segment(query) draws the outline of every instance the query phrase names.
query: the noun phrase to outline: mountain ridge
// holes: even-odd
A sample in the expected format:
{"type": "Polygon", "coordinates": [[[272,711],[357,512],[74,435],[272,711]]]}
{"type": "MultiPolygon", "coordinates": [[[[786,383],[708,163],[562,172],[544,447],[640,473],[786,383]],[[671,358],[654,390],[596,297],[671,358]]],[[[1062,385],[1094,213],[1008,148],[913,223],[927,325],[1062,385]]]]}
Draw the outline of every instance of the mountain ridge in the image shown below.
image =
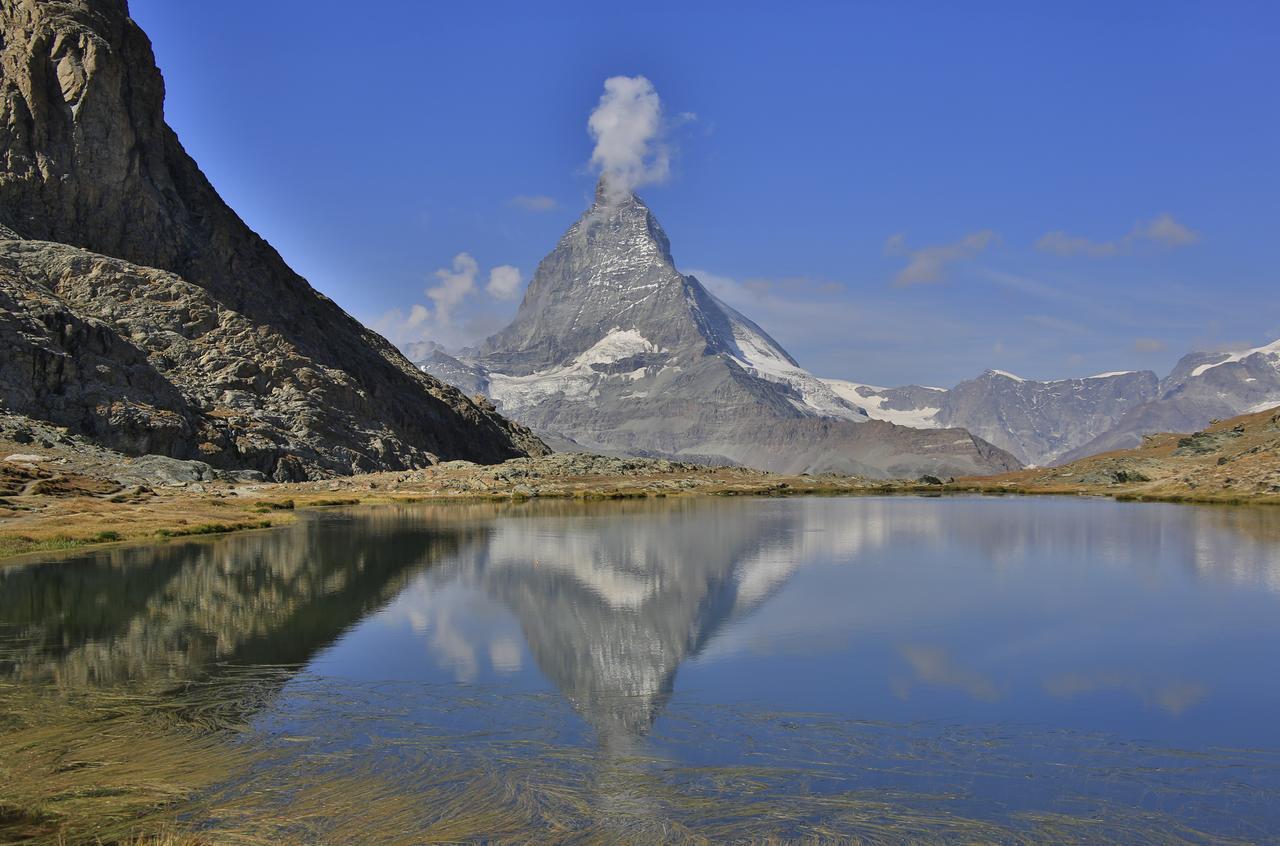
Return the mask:
{"type": "Polygon", "coordinates": [[[1217,419],[1256,412],[1280,404],[1280,344],[1279,340],[1257,347],[1238,351],[1194,352],[1183,356],[1163,380],[1150,370],[1116,371],[1087,376],[1035,381],[993,368],[950,389],[913,386],[886,388],[838,379],[823,380],[846,400],[863,408],[874,418],[921,428],[949,425],[965,427],[1031,465],[1063,464],[1108,451],[1138,447],[1148,434],[1201,429],[1217,419]]]}
{"type": "Polygon", "coordinates": [[[276,251],[227,207],[163,119],[164,84],[148,39],[131,18],[124,0],[6,0],[0,10],[3,41],[0,50],[0,290],[0,403],[10,411],[59,423],[127,452],[158,451],[219,466],[253,468],[283,480],[384,469],[420,467],[441,457],[493,462],[546,449],[532,434],[428,376],[290,269],[276,251]]]}

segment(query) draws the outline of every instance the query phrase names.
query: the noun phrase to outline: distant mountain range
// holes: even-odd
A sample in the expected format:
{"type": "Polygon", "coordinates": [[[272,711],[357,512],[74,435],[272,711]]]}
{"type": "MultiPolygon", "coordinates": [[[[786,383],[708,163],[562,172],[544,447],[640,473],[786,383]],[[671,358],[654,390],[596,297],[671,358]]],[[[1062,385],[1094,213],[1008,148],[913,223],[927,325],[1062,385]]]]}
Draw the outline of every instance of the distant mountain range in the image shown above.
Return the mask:
{"type": "Polygon", "coordinates": [[[1164,381],[1151,371],[1121,371],[1055,381],[1033,381],[995,369],[950,388],[911,386],[884,388],[847,380],[818,378],[803,368],[762,327],[715,297],[695,277],[677,271],[666,235],[646,205],[634,194],[615,200],[603,191],[539,266],[513,323],[475,348],[454,355],[431,343],[411,345],[404,351],[421,369],[468,393],[488,396],[502,413],[530,426],[556,447],[742,464],[787,472],[848,472],[881,476],[999,472],[1012,464],[1047,465],[1102,451],[1136,445],[1146,433],[1199,429],[1212,420],[1280,403],[1280,342],[1240,353],[1197,353],[1185,357],[1164,381]]]}
{"type": "Polygon", "coordinates": [[[487,395],[502,413],[533,428],[552,444],[606,452],[671,456],[708,462],[740,464],[784,472],[839,472],[878,476],[989,474],[1019,466],[1012,456],[963,430],[910,428],[879,421],[802,367],[761,327],[711,294],[695,277],[678,272],[667,237],[648,207],[634,194],[613,198],[602,184],[594,202],[539,265],[513,322],[475,349],[453,356],[434,346],[411,347],[409,356],[425,371],[464,390],[487,395]]]}
{"type": "Polygon", "coordinates": [[[1163,381],[1150,371],[1112,372],[1089,377],[1049,381],[1030,381],[996,369],[949,389],[914,386],[883,388],[839,380],[825,380],[836,393],[876,418],[912,427],[961,427],[1017,456],[1025,464],[1044,465],[1072,461],[1089,455],[1141,445],[1143,436],[1160,432],[1187,432],[1201,429],[1213,421],[1280,405],[1280,340],[1261,347],[1235,352],[1193,353],[1183,357],[1163,381]]]}

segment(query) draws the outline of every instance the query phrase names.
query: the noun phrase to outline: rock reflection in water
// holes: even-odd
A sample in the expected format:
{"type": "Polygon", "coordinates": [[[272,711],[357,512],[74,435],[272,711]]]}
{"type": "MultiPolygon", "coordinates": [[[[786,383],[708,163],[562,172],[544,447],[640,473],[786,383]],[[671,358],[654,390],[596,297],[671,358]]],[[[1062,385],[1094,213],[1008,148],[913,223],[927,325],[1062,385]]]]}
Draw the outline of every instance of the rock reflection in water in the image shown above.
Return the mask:
{"type": "MultiPolygon", "coordinates": [[[[1280,515],[1268,509],[1171,507],[1130,504],[964,498],[760,501],[676,500],[590,504],[559,502],[365,508],[304,518],[289,528],[210,540],[125,548],[74,557],[55,565],[27,565],[0,570],[1,673],[12,680],[107,685],[149,678],[188,679],[226,664],[304,665],[348,630],[391,603],[389,614],[412,617],[439,652],[452,652],[462,680],[472,679],[478,655],[505,673],[519,671],[525,647],[540,671],[593,727],[604,745],[625,751],[650,730],[673,691],[678,668],[779,591],[798,570],[812,565],[871,566],[890,550],[915,549],[979,560],[991,572],[1022,570],[1046,559],[1086,556],[1109,568],[1146,568],[1155,582],[1189,572],[1217,583],[1280,590],[1280,515]],[[520,629],[480,643],[456,592],[480,593],[510,612],[520,629]]],[[[795,630],[826,638],[834,614],[845,629],[958,614],[965,597],[902,581],[834,597],[793,597],[795,630]]],[[[967,670],[943,672],[944,645],[913,638],[896,647],[905,671],[887,681],[904,695],[920,683],[980,692],[976,699],[994,700],[1002,687],[967,670]]],[[[1086,667],[1046,679],[1043,688],[1063,697],[1101,689],[1137,689],[1111,669],[1086,667]]],[[[1164,691],[1142,696],[1185,709],[1204,689],[1189,682],[1176,698],[1164,691]]],[[[721,655],[746,647],[731,636],[717,647],[721,655]]]]}
{"type": "Polygon", "coordinates": [[[0,635],[4,636],[0,674],[21,681],[54,680],[65,685],[111,685],[156,678],[187,679],[215,669],[220,663],[270,665],[303,664],[344,630],[397,595],[417,570],[454,553],[472,536],[483,535],[481,530],[458,525],[426,527],[416,513],[387,508],[346,518],[305,519],[287,528],[216,539],[124,548],[74,557],[58,563],[0,568],[0,635]]]}

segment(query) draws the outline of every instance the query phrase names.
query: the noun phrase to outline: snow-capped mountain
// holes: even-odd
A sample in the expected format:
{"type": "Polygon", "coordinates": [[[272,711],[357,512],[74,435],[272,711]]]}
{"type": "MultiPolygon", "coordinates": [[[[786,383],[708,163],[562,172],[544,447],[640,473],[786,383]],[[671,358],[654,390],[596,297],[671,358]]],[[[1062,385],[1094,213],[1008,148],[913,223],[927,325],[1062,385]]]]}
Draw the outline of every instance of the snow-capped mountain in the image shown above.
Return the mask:
{"type": "Polygon", "coordinates": [[[1158,432],[1199,430],[1215,419],[1231,417],[1280,405],[1280,339],[1267,345],[1235,352],[1191,353],[1180,360],[1168,377],[1160,382],[1157,395],[1124,415],[1107,431],[1064,456],[1064,460],[1072,460],[1100,452],[1139,446],[1144,435],[1158,432]]]}
{"type": "Polygon", "coordinates": [[[1114,372],[1088,377],[1046,381],[1028,380],[1002,370],[989,370],[948,390],[915,386],[883,388],[827,379],[829,385],[848,401],[858,404],[872,416],[910,427],[961,427],[1011,453],[1025,464],[1047,465],[1114,427],[1123,415],[1157,396],[1158,378],[1149,371],[1114,372]]]}
{"type": "Polygon", "coordinates": [[[1138,446],[1146,433],[1195,431],[1216,420],[1280,405],[1280,340],[1260,347],[1232,352],[1192,353],[1182,358],[1167,378],[1160,380],[1150,371],[1117,371],[1088,377],[1046,381],[1029,380],[1001,370],[992,370],[949,389],[914,386],[886,388],[835,379],[823,380],[838,396],[875,418],[900,425],[927,428],[947,426],[961,427],[1009,452],[1026,464],[1043,465],[1072,461],[1101,452],[1138,446]]]}
{"type": "Polygon", "coordinates": [[[1001,471],[1018,465],[1011,457],[964,432],[924,431],[883,424],[802,367],[757,324],[713,296],[695,277],[678,272],[667,237],[648,207],[634,194],[618,199],[599,189],[594,204],[574,223],[536,271],[513,322],[469,354],[451,358],[436,351],[416,363],[441,379],[484,391],[504,413],[550,436],[563,436],[587,448],[605,451],[668,455],[748,465],[787,472],[853,472],[878,476],[949,475],[1001,471]]]}
{"type": "Polygon", "coordinates": [[[935,419],[949,390],[943,388],[912,386],[885,388],[837,379],[826,379],[826,383],[835,393],[848,402],[862,408],[870,417],[899,425],[917,428],[937,428],[941,425],[935,419]]]}

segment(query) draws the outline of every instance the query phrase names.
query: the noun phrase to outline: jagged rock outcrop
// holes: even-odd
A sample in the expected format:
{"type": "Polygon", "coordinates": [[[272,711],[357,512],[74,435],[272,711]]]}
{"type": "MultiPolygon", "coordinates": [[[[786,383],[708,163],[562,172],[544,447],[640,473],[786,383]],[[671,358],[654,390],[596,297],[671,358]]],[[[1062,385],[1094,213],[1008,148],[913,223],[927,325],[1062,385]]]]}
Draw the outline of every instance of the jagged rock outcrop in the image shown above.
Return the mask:
{"type": "Polygon", "coordinates": [[[153,452],[264,471],[280,480],[427,465],[439,457],[491,462],[546,449],[531,433],[429,376],[311,287],[225,205],[163,120],[164,86],[147,38],[130,18],[124,0],[0,0],[0,375],[0,403],[6,410],[65,425],[127,452],[153,452]]]}
{"type": "Polygon", "coordinates": [[[784,472],[848,472],[874,476],[959,475],[1001,471],[1018,465],[1011,456],[956,430],[922,431],[869,422],[868,415],[804,369],[760,327],[712,295],[695,277],[679,273],[666,235],[646,205],[633,194],[618,198],[601,186],[595,201],[539,265],[513,323],[460,360],[432,353],[417,363],[439,377],[486,391],[501,411],[540,432],[565,437],[590,449],[743,465],[784,472]]]}

